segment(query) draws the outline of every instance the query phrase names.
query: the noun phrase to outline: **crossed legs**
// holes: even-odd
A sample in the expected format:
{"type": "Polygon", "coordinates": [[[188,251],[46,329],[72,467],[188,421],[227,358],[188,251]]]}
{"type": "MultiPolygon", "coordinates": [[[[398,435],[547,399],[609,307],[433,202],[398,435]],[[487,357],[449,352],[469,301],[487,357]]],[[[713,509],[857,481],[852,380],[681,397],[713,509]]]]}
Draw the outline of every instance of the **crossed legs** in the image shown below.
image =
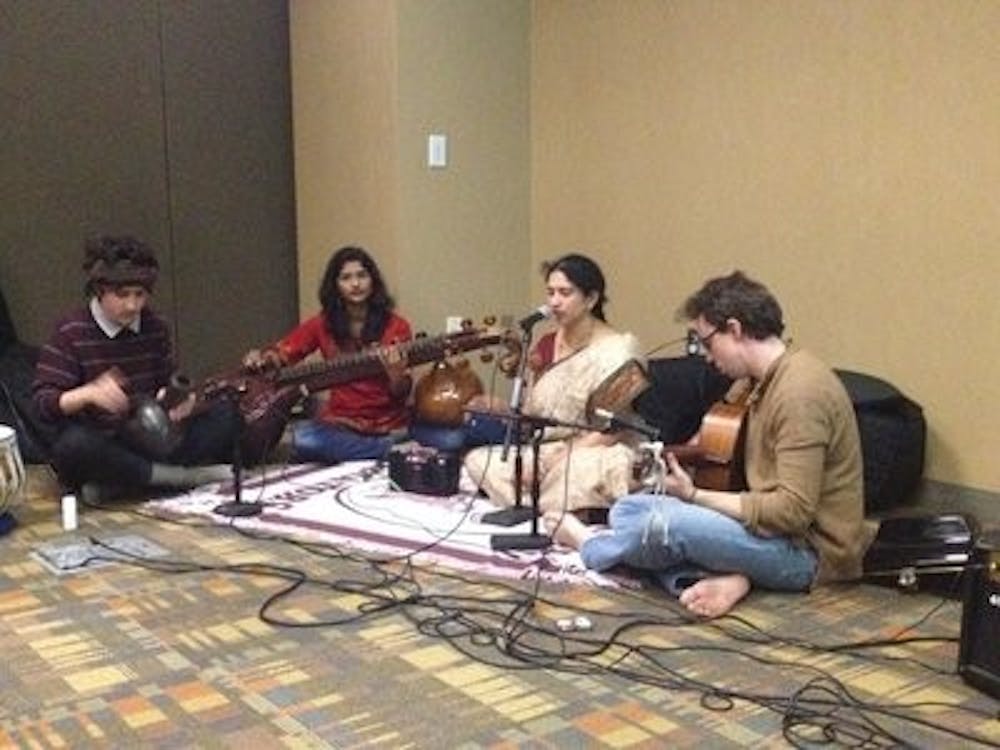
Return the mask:
{"type": "Polygon", "coordinates": [[[543,520],[555,541],[580,551],[583,562],[591,569],[604,570],[623,564],[652,573],[694,615],[711,618],[726,614],[748,593],[752,585],[778,590],[807,591],[816,569],[816,558],[812,551],[785,538],[755,536],[737,521],[714,511],[667,496],[634,495],[621,498],[611,507],[608,529],[592,529],[570,514],[548,513],[543,520]]]}

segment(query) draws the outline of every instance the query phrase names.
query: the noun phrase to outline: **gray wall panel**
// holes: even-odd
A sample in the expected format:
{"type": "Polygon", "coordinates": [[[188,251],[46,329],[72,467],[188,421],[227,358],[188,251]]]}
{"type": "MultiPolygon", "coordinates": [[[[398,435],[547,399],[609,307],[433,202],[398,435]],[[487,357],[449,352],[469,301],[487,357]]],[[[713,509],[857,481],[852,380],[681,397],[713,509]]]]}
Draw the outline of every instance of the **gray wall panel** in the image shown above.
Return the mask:
{"type": "Polygon", "coordinates": [[[0,0],[0,255],[0,279],[20,335],[29,342],[44,339],[57,312],[81,299],[80,255],[83,236],[97,232],[132,232],[155,245],[164,268],[154,304],[175,323],[182,366],[193,377],[234,366],[241,351],[286,329],[297,316],[287,5],[275,0],[0,0]]]}
{"type": "Polygon", "coordinates": [[[284,332],[297,317],[296,275],[287,4],[273,0],[212,0],[201,3],[164,3],[164,70],[171,215],[174,235],[178,327],[181,350],[210,369],[223,369],[236,363],[249,344],[269,341],[284,332]]]}
{"type": "MultiPolygon", "coordinates": [[[[164,162],[157,9],[154,3],[104,0],[85,2],[24,1],[0,3],[0,188],[0,278],[21,336],[30,341],[46,336],[55,313],[82,299],[81,239],[90,232],[135,232],[154,244],[169,261],[164,162]]],[[[158,302],[169,310],[174,306],[168,289],[158,302]]]]}

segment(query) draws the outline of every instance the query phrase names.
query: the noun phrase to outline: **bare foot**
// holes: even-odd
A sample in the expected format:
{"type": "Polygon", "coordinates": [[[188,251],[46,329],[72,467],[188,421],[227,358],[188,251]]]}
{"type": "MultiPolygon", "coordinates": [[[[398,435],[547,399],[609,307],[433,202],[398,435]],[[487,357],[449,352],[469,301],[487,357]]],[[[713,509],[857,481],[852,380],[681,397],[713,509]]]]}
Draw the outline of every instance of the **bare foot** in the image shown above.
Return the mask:
{"type": "Polygon", "coordinates": [[[564,546],[578,550],[586,539],[592,535],[593,531],[571,513],[559,511],[550,511],[545,513],[542,520],[548,532],[554,541],[564,546]]]}
{"type": "Polygon", "coordinates": [[[678,600],[692,613],[705,618],[716,618],[725,614],[750,591],[750,580],[743,574],[728,574],[709,577],[701,580],[682,591],[678,600]]]}

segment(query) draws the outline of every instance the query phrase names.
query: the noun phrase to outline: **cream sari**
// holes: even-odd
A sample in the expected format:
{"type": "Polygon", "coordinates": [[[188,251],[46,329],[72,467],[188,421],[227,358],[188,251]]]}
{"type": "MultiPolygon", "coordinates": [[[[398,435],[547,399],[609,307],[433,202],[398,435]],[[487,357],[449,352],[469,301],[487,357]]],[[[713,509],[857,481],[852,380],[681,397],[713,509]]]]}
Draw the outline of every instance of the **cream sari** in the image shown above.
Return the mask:
{"type": "MultiPolygon", "coordinates": [[[[636,337],[628,333],[610,333],[551,366],[532,385],[524,403],[524,413],[554,420],[571,426],[547,427],[539,451],[541,467],[539,502],[541,511],[598,507],[607,507],[617,498],[629,492],[634,458],[634,438],[624,435],[613,445],[574,447],[549,470],[544,469],[546,456],[562,448],[562,442],[582,432],[571,425],[585,425],[588,398],[608,377],[629,360],[641,357],[636,337]]],[[[485,491],[494,503],[507,507],[515,503],[513,447],[506,462],[501,460],[502,446],[488,446],[471,450],[465,458],[465,467],[473,481],[485,491]]],[[[533,461],[532,450],[527,446],[521,450],[525,475],[529,474],[533,461]]],[[[530,487],[524,487],[521,503],[527,507],[531,504],[530,487]]]]}

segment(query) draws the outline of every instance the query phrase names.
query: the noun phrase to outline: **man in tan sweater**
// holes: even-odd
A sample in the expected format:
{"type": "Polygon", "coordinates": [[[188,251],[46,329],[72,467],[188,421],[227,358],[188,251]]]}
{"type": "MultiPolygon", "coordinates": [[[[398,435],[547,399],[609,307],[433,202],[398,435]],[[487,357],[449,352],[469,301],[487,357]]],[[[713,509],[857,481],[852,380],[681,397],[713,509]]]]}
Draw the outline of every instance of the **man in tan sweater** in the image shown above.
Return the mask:
{"type": "Polygon", "coordinates": [[[705,617],[723,616],[755,586],[777,590],[808,591],[814,583],[860,578],[863,555],[876,530],[864,520],[861,448],[853,405],[833,370],[806,351],[792,351],[781,337],[784,329],[781,307],[766,287],[739,272],[710,280],[684,303],[680,314],[690,323],[709,361],[736,382],[733,389],[748,392],[744,460],[748,489],[738,492],[703,489],[670,453],[663,495],[628,495],[611,506],[608,530],[593,530],[569,515],[549,513],[544,520],[557,541],[579,549],[586,566],[603,571],[620,563],[653,572],[690,612],[705,617]]]}

